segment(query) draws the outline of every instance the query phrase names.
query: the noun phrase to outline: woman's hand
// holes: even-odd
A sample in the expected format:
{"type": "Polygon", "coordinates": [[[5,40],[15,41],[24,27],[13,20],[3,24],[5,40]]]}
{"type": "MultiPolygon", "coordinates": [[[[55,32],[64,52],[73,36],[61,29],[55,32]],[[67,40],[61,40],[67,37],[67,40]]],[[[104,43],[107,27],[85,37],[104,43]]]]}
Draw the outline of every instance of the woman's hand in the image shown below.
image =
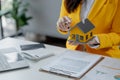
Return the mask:
{"type": "Polygon", "coordinates": [[[99,47],[100,43],[100,42],[97,36],[94,37],[94,38],[87,43],[91,48],[95,48],[99,47]]]}
{"type": "Polygon", "coordinates": [[[86,48],[84,43],[77,42],[73,41],[68,41],[68,44],[73,46],[77,46],[76,50],[85,51],[86,51],[86,48]]]}
{"type": "MultiPolygon", "coordinates": [[[[93,39],[86,43],[86,44],[92,48],[96,48],[99,47],[100,43],[100,42],[97,36],[96,35],[93,39]]],[[[71,45],[77,46],[80,45],[84,45],[84,43],[77,42],[73,41],[69,41],[68,39],[68,44],[71,45]]]]}
{"type": "Polygon", "coordinates": [[[69,46],[70,45],[72,45],[76,46],[80,44],[80,43],[73,41],[68,41],[69,46]]]}
{"type": "Polygon", "coordinates": [[[69,31],[70,29],[71,19],[69,17],[65,16],[62,18],[58,19],[57,24],[57,28],[61,30],[62,31],[69,31]]]}

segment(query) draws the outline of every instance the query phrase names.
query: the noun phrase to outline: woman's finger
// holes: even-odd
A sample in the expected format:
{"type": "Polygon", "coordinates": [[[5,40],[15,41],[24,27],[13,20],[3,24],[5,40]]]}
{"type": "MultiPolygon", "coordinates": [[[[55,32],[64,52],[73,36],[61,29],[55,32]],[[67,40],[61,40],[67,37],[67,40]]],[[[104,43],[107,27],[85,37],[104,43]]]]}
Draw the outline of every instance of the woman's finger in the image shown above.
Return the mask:
{"type": "Polygon", "coordinates": [[[70,28],[70,22],[69,24],[70,21],[66,15],[65,17],[61,18],[57,21],[57,28],[63,31],[68,31],[70,28]]]}
{"type": "Polygon", "coordinates": [[[63,19],[69,23],[71,23],[71,19],[69,17],[65,16],[62,18],[65,18],[63,19]]]}

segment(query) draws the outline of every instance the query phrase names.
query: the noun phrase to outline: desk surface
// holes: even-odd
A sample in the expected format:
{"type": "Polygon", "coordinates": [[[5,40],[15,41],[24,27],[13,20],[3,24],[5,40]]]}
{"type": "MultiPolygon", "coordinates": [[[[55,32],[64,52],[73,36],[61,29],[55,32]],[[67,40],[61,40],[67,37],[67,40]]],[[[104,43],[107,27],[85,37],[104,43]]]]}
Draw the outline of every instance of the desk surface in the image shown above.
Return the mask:
{"type": "MultiPolygon", "coordinates": [[[[37,62],[32,62],[34,61],[27,60],[30,65],[30,68],[23,69],[11,71],[2,73],[0,73],[0,80],[73,80],[73,78],[69,78],[65,76],[63,76],[52,74],[45,72],[39,71],[40,67],[41,66],[42,66],[48,63],[48,62],[53,60],[54,59],[54,55],[53,57],[50,57],[37,62]]],[[[33,42],[21,40],[11,38],[7,38],[5,39],[0,41],[0,49],[1,47],[16,46],[18,49],[19,47],[19,45],[24,44],[31,44],[36,42],[33,42]]],[[[67,49],[59,47],[50,45],[44,45],[47,47],[45,48],[52,49],[53,51],[56,55],[61,53],[62,52],[63,52],[67,49]]]]}

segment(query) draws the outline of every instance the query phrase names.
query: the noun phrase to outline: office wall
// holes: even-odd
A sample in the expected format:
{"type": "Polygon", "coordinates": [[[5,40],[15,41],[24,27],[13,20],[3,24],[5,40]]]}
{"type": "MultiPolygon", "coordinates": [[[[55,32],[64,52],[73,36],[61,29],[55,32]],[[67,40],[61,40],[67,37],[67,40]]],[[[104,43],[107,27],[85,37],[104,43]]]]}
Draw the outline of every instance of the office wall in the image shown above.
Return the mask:
{"type": "Polygon", "coordinates": [[[62,35],[59,33],[58,32],[56,29],[56,23],[59,16],[61,1],[62,0],[24,0],[22,1],[29,2],[30,4],[29,15],[32,15],[33,17],[33,19],[29,22],[30,24],[27,29],[29,29],[38,33],[45,35],[47,35],[59,38],[65,38],[68,36],[62,35]]]}

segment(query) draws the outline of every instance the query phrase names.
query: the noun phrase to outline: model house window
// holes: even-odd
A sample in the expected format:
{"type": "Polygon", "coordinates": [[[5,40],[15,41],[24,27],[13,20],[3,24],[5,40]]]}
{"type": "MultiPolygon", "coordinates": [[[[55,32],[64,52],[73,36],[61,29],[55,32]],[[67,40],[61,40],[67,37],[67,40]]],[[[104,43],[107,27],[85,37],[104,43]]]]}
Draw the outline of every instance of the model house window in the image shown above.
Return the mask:
{"type": "Polygon", "coordinates": [[[72,34],[72,39],[75,39],[75,34],[72,34]]]}
{"type": "Polygon", "coordinates": [[[80,40],[84,40],[84,37],[80,35],[80,40]]]}
{"type": "Polygon", "coordinates": [[[88,35],[86,35],[86,41],[88,39],[88,35]]]}
{"type": "Polygon", "coordinates": [[[93,35],[91,31],[90,36],[91,38],[93,35]]]}
{"type": "Polygon", "coordinates": [[[80,38],[79,40],[79,36],[80,35],[76,34],[76,42],[77,40],[79,43],[80,38]]]}

